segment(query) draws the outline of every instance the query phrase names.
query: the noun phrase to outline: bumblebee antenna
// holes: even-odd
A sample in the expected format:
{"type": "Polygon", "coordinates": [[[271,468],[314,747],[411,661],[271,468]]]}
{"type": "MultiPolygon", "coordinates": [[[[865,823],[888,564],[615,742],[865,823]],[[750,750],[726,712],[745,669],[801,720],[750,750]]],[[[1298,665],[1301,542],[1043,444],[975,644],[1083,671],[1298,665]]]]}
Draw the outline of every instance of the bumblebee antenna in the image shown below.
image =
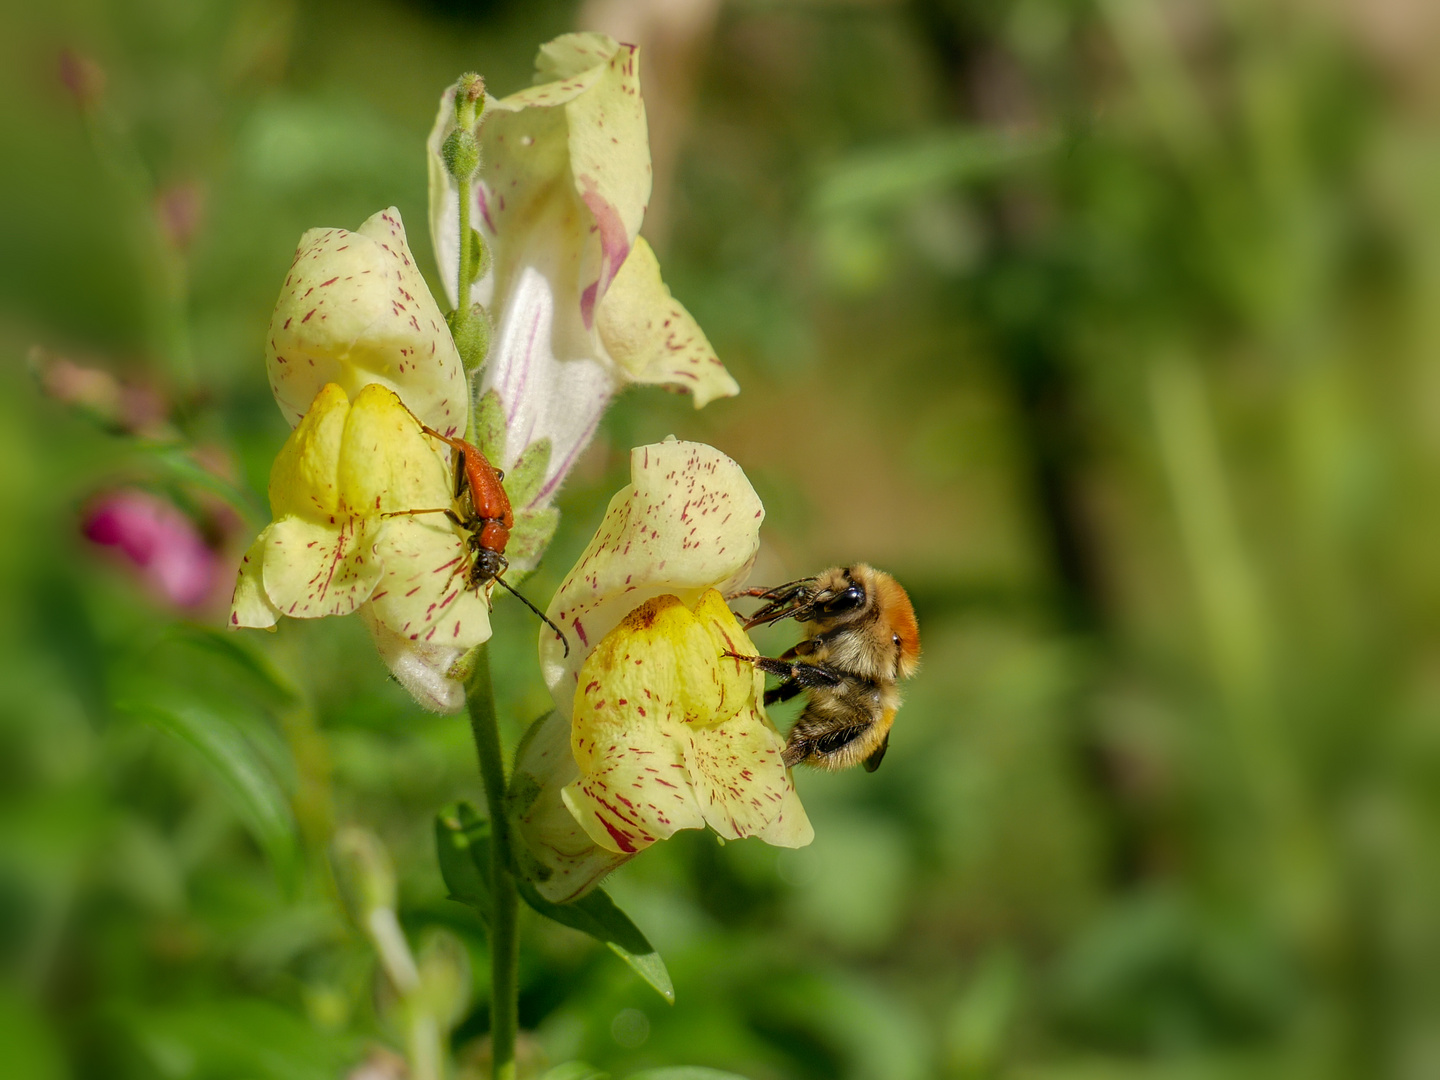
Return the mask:
{"type": "Polygon", "coordinates": [[[564,647],[564,656],[568,658],[569,648],[568,640],[561,629],[523,595],[512,587],[500,576],[496,576],[494,580],[519,599],[547,625],[553,630],[560,639],[564,647]]]}

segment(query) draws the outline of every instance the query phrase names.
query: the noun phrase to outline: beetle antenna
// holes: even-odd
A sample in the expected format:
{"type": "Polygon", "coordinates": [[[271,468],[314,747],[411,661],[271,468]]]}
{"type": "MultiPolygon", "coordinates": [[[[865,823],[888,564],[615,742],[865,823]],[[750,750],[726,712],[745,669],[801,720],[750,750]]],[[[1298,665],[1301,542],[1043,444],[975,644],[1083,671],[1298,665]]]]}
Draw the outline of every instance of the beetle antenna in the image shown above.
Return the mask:
{"type": "Polygon", "coordinates": [[[564,655],[568,658],[569,648],[568,640],[561,629],[522,594],[509,585],[502,577],[497,576],[493,579],[518,598],[557,634],[564,646],[564,655]]]}

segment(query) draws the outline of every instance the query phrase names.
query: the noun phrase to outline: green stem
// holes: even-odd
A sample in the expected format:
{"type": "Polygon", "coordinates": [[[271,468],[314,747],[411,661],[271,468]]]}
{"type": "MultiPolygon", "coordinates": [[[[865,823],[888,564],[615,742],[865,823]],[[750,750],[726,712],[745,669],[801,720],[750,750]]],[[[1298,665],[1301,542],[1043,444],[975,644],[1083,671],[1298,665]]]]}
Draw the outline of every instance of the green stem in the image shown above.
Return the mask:
{"type": "Polygon", "coordinates": [[[474,262],[469,256],[471,224],[471,180],[457,178],[459,222],[459,262],[457,274],[457,306],[454,318],[457,332],[472,317],[470,296],[475,267],[474,262]]]}
{"type": "Polygon", "coordinates": [[[518,895],[511,871],[509,837],[505,809],[506,779],[490,670],[487,646],[481,646],[474,670],[467,687],[467,704],[491,821],[491,885],[494,904],[490,927],[492,980],[491,993],[491,1025],[494,1080],[515,1080],[515,1045],[518,1026],[518,895]]]}

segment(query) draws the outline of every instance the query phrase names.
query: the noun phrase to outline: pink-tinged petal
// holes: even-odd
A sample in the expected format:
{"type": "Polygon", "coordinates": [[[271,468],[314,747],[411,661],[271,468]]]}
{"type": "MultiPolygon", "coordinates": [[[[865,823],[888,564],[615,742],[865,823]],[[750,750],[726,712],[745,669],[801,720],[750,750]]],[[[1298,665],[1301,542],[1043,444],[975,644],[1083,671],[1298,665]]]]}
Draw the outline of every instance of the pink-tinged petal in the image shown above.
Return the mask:
{"type": "Polygon", "coordinates": [[[448,435],[464,431],[469,399],[463,367],[443,318],[413,260],[397,210],[391,208],[370,218],[355,232],[339,229],[315,229],[303,235],[274,312],[267,341],[267,364],[275,397],[289,423],[296,424],[321,386],[336,382],[353,398],[366,384],[377,383],[394,390],[421,420],[448,435]]]}
{"type": "MultiPolygon", "coordinates": [[[[567,104],[570,162],[575,189],[595,219],[600,250],[597,270],[581,283],[582,302],[590,295],[590,312],[604,297],[636,239],[651,192],[652,178],[645,109],[639,86],[637,47],[623,44],[617,47],[590,93],[580,95],[567,104]],[[644,157],[629,149],[644,146],[644,157]]],[[[581,314],[588,327],[593,320],[583,309],[581,314]]]]}
{"type": "Polygon", "coordinates": [[[541,635],[541,670],[559,709],[568,714],[581,667],[590,651],[624,617],[649,598],[670,593],[687,605],[696,603],[704,590],[714,587],[724,590],[747,575],[757,552],[764,509],[740,467],[721,452],[704,444],[670,440],[631,451],[631,484],[614,496],[598,531],[547,607],[547,615],[566,631],[572,646],[568,658],[552,635],[541,635]]]}
{"type": "Polygon", "coordinates": [[[93,502],[83,523],[83,532],[92,542],[117,549],[156,593],[170,603],[184,608],[201,604],[212,594],[219,563],[192,520],[167,500],[143,491],[115,491],[93,502]]]}
{"type": "Polygon", "coordinates": [[[692,395],[697,409],[717,398],[738,395],[740,386],[723,366],[697,322],[673,296],[661,278],[659,266],[648,243],[640,236],[599,308],[596,331],[609,357],[626,372],[631,382],[679,387],[692,395]]]}
{"type": "Polygon", "coordinates": [[[544,482],[533,503],[534,509],[546,505],[595,432],[619,385],[608,367],[579,358],[565,359],[556,353],[553,280],[538,266],[523,267],[497,327],[490,361],[482,376],[481,394],[493,389],[499,394],[506,416],[506,458],[500,467],[510,469],[524,448],[542,439],[550,439],[552,448],[544,482]]]}
{"type": "Polygon", "coordinates": [[[369,598],[381,576],[381,568],[372,551],[378,526],[375,519],[343,516],[332,521],[317,522],[291,516],[275,521],[266,532],[262,572],[263,587],[268,599],[284,615],[301,619],[350,614],[369,598]]]}

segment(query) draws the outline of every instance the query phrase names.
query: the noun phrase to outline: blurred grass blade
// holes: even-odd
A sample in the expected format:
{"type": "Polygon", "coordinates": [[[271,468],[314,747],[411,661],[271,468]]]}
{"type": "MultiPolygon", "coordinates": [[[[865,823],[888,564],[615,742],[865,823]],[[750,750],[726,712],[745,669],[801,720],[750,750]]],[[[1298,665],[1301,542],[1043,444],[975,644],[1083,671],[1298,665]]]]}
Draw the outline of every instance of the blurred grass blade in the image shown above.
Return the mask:
{"type": "Polygon", "coordinates": [[[811,211],[821,216],[860,210],[882,209],[900,204],[935,188],[988,178],[1035,160],[1052,150],[1059,142],[1053,135],[962,129],[929,134],[919,138],[859,152],[833,166],[821,180],[812,197],[811,211]]]}
{"type": "Polygon", "coordinates": [[[468,803],[459,803],[438,813],[435,820],[436,845],[441,872],[451,899],[474,908],[488,928],[493,914],[493,892],[489,878],[489,821],[481,818],[468,803]]]}
{"type": "Polygon", "coordinates": [[[288,889],[297,883],[299,845],[295,823],[286,794],[245,736],[228,720],[196,703],[158,705],[148,703],[120,702],[115,707],[149,723],[193,747],[216,772],[235,801],[238,812],[270,860],[275,872],[288,889]]]}
{"type": "Polygon", "coordinates": [[[165,637],[180,644],[191,645],[227,660],[248,674],[282,701],[288,703],[299,699],[298,692],[286,677],[265,657],[243,644],[240,637],[231,631],[196,623],[182,622],[166,627],[165,637]]]}
{"type": "Polygon", "coordinates": [[[188,444],[156,442],[137,442],[138,448],[152,454],[157,462],[176,479],[193,485],[219,498],[242,516],[251,530],[258,531],[270,520],[268,510],[252,493],[224,479],[197,463],[190,454],[188,444]]]}

